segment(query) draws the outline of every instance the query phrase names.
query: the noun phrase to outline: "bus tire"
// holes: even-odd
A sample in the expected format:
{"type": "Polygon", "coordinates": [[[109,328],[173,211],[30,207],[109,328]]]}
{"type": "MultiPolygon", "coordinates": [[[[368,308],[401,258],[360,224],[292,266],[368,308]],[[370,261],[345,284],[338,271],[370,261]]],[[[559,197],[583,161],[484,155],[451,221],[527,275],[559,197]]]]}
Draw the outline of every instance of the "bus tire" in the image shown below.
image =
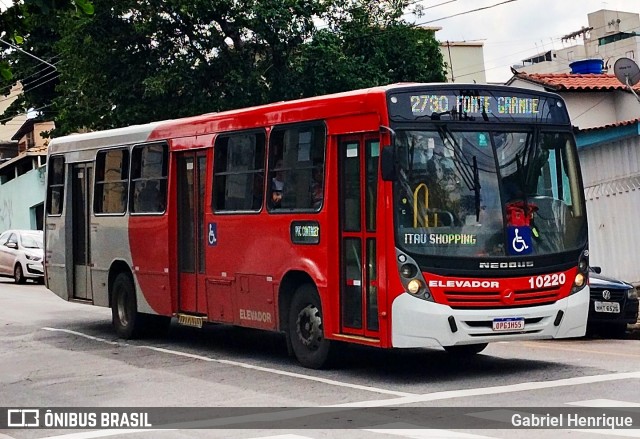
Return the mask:
{"type": "Polygon", "coordinates": [[[304,284],[296,290],[289,309],[288,322],[288,335],[294,355],[302,366],[313,369],[323,368],[328,363],[331,342],[325,339],[322,322],[322,310],[319,296],[315,287],[310,284],[304,284]]]}
{"type": "Polygon", "coordinates": [[[478,344],[463,345],[447,346],[443,347],[449,354],[457,356],[471,356],[479,353],[485,349],[488,345],[488,343],[482,343],[478,344]]]}
{"type": "Polygon", "coordinates": [[[142,324],[142,320],[141,316],[137,311],[137,303],[135,289],[131,276],[125,273],[119,273],[115,279],[112,288],[112,323],[116,333],[120,338],[127,339],[135,338],[139,335],[142,324]]]}

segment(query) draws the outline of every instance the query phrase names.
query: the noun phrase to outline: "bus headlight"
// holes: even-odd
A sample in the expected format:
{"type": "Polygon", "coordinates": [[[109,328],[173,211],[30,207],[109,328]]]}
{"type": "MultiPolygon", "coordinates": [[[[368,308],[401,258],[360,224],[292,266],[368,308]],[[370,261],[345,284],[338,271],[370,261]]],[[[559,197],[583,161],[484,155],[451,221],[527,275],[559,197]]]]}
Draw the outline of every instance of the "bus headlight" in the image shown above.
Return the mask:
{"type": "Polygon", "coordinates": [[[418,294],[421,290],[423,286],[421,281],[417,279],[414,279],[409,282],[407,286],[407,290],[412,294],[418,294]]]}
{"type": "Polygon", "coordinates": [[[585,282],[585,276],[581,273],[577,273],[575,277],[574,284],[574,286],[578,288],[582,288],[584,286],[585,282]]]}
{"type": "Polygon", "coordinates": [[[416,266],[412,264],[406,263],[407,264],[403,264],[400,268],[400,272],[403,277],[407,278],[411,278],[415,277],[418,271],[416,266]]]}

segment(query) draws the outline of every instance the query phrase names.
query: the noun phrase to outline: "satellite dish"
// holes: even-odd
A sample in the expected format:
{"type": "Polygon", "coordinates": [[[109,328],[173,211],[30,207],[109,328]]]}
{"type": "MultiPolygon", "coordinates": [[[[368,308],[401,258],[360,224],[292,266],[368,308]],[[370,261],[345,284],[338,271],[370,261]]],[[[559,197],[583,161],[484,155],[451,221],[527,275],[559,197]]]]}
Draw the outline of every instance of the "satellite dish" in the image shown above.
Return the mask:
{"type": "Polygon", "coordinates": [[[627,85],[631,87],[635,86],[640,80],[640,67],[631,59],[623,57],[617,60],[614,65],[614,73],[617,79],[623,84],[627,85]]]}

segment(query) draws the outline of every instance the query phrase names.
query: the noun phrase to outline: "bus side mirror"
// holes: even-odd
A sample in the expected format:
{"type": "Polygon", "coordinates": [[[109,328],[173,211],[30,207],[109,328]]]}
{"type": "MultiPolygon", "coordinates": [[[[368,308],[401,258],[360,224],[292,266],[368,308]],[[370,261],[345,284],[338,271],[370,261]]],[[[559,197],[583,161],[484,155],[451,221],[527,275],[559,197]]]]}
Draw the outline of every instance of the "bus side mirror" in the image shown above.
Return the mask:
{"type": "Polygon", "coordinates": [[[593,266],[589,267],[596,273],[599,274],[601,273],[601,267],[597,266],[593,266]]]}
{"type": "Polygon", "coordinates": [[[383,181],[396,181],[397,177],[394,148],[390,146],[382,147],[381,154],[381,158],[380,162],[381,170],[381,174],[383,181]]]}

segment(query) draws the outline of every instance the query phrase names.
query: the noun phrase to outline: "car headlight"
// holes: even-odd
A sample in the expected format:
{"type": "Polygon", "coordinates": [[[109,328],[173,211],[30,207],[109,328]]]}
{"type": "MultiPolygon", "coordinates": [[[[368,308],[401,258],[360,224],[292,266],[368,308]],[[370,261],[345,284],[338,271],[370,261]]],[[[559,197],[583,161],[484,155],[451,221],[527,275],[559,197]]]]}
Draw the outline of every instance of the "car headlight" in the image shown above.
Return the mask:
{"type": "Polygon", "coordinates": [[[638,297],[637,290],[634,288],[627,290],[627,298],[630,299],[637,299],[638,297]]]}
{"type": "Polygon", "coordinates": [[[40,261],[41,258],[37,256],[27,255],[29,254],[25,255],[28,260],[35,261],[40,261]]]}

